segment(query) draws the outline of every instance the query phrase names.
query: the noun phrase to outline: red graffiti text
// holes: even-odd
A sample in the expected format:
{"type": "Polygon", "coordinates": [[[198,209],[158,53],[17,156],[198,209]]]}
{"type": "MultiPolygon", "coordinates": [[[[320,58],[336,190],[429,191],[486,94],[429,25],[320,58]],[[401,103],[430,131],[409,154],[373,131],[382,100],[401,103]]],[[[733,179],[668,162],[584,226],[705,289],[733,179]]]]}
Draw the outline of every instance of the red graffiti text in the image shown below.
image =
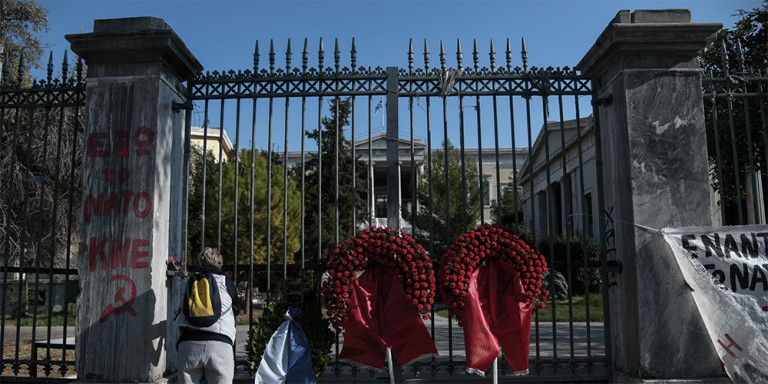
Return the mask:
{"type": "Polygon", "coordinates": [[[135,239],[127,238],[124,240],[111,240],[106,237],[99,241],[94,237],[90,237],[88,244],[88,255],[89,271],[95,272],[99,264],[101,271],[106,271],[108,267],[113,268],[121,267],[126,268],[138,269],[149,268],[149,253],[150,242],[145,239],[135,239]]]}

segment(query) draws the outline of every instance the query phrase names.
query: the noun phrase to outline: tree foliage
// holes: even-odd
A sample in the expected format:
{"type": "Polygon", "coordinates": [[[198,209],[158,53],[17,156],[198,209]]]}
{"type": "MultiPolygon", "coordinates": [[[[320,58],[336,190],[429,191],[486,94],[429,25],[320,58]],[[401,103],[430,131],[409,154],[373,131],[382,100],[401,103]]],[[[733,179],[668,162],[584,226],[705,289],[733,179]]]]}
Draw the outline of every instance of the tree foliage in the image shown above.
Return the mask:
{"type": "Polygon", "coordinates": [[[433,260],[439,260],[453,241],[466,232],[476,227],[480,216],[481,193],[477,168],[473,163],[462,166],[461,153],[447,140],[443,145],[443,149],[434,151],[432,157],[431,172],[429,163],[419,177],[417,191],[418,208],[415,214],[405,211],[403,217],[413,226],[416,240],[432,253],[433,260]]]}
{"type": "MultiPolygon", "coordinates": [[[[80,203],[82,199],[82,186],[81,173],[84,121],[82,108],[57,106],[55,101],[47,105],[29,106],[30,95],[43,92],[52,96],[51,100],[75,99],[72,94],[79,85],[72,80],[65,84],[67,88],[30,89],[19,93],[5,92],[5,87],[0,87],[0,158],[0,263],[13,266],[66,267],[66,260],[76,252],[79,236],[80,203]]],[[[4,53],[8,55],[4,63],[8,66],[0,71],[6,73],[0,84],[16,88],[17,73],[26,72],[30,66],[18,69],[19,52],[24,51],[25,61],[34,65],[38,63],[42,52],[42,46],[36,34],[47,29],[47,11],[33,1],[3,0],[0,4],[0,62],[4,53]]]]}
{"type": "Polygon", "coordinates": [[[725,224],[736,223],[738,217],[737,202],[744,200],[748,194],[747,179],[753,177],[752,169],[759,171],[765,176],[768,163],[768,153],[766,149],[768,134],[764,128],[768,106],[765,98],[732,97],[726,95],[763,92],[768,88],[768,82],[764,79],[768,65],[768,2],[764,1],[761,6],[748,11],[740,10],[741,19],[730,29],[722,29],[715,40],[702,54],[701,61],[706,76],[704,84],[705,92],[721,94],[725,97],[705,99],[708,149],[711,172],[713,176],[713,186],[721,195],[721,207],[727,214],[725,224]]]}
{"type": "Polygon", "coordinates": [[[72,251],[71,247],[79,236],[79,223],[82,188],[81,176],[83,119],[81,114],[68,109],[50,107],[36,109],[26,108],[10,113],[6,110],[0,122],[0,129],[3,133],[0,139],[0,219],[0,253],[9,257],[4,261],[10,265],[53,267],[60,267],[72,251]]]}
{"type": "MultiPolygon", "coordinates": [[[[517,193],[502,191],[501,199],[498,202],[494,201],[491,202],[491,218],[494,223],[510,226],[517,226],[524,222],[522,195],[521,193],[517,193]],[[516,195],[518,199],[514,199],[516,195]]],[[[509,182],[508,187],[514,187],[513,183],[509,182]]]]}
{"type": "MultiPolygon", "coordinates": [[[[25,62],[37,66],[43,52],[43,47],[36,34],[48,30],[48,19],[47,10],[32,0],[1,0],[0,5],[0,69],[2,69],[2,60],[3,52],[8,55],[8,63],[11,68],[18,68],[20,54],[23,52],[25,62]]],[[[15,82],[18,76],[18,71],[12,71],[8,68],[8,78],[4,81],[15,82]]]]}
{"type": "Polygon", "coordinates": [[[352,143],[345,137],[344,128],[350,125],[351,99],[331,99],[329,107],[329,115],[322,118],[322,129],[313,130],[307,133],[307,137],[318,143],[319,151],[311,156],[304,164],[303,178],[300,164],[292,168],[292,175],[298,184],[304,183],[305,208],[304,231],[305,237],[304,254],[305,260],[316,260],[319,254],[323,259],[337,246],[337,234],[340,242],[353,234],[355,229],[367,216],[367,167],[365,163],[352,157],[352,143]]]}
{"type": "Polygon", "coordinates": [[[190,159],[189,202],[189,218],[188,231],[189,249],[192,255],[203,246],[201,232],[205,234],[205,246],[220,247],[228,263],[237,246],[237,264],[250,264],[252,250],[255,264],[266,264],[269,244],[270,261],[274,263],[282,263],[284,256],[290,263],[295,262],[295,255],[300,248],[301,196],[294,180],[284,178],[284,166],[277,164],[271,164],[271,185],[267,178],[269,165],[267,154],[241,150],[238,164],[233,160],[218,163],[211,151],[205,157],[205,168],[201,149],[195,149],[190,159]],[[253,225],[253,241],[251,244],[251,225],[253,225]],[[237,215],[235,215],[235,204],[237,200],[237,215]],[[253,182],[251,185],[251,172],[253,172],[253,182]]]}

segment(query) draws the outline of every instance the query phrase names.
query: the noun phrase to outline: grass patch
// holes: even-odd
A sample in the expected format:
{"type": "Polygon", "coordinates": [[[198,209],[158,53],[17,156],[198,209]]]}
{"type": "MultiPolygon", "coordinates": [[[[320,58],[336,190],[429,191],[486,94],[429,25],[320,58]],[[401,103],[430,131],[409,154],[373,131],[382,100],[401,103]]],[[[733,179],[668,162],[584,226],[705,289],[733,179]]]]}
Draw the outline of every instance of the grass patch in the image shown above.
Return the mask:
{"type": "MultiPolygon", "coordinates": [[[[557,322],[566,322],[570,321],[572,315],[572,321],[577,322],[582,322],[587,321],[587,308],[585,296],[574,296],[569,300],[557,302],[556,307],[557,322]]],[[[598,293],[593,293],[589,295],[589,321],[600,322],[604,321],[603,307],[602,302],[602,295],[598,293]]],[[[538,311],[538,318],[540,322],[552,321],[552,301],[547,301],[547,308],[538,311]]]]}
{"type": "MultiPolygon", "coordinates": [[[[587,308],[586,301],[584,296],[574,296],[568,301],[557,302],[556,308],[557,322],[566,322],[571,321],[570,312],[572,306],[572,321],[577,322],[582,322],[587,321],[587,308]]],[[[602,301],[602,295],[598,293],[593,293],[589,295],[589,321],[602,322],[604,319],[602,301]]],[[[543,322],[552,321],[552,301],[547,301],[547,308],[538,310],[538,321],[543,322]]],[[[443,317],[448,317],[449,310],[445,308],[435,311],[436,314],[443,317]]]]}

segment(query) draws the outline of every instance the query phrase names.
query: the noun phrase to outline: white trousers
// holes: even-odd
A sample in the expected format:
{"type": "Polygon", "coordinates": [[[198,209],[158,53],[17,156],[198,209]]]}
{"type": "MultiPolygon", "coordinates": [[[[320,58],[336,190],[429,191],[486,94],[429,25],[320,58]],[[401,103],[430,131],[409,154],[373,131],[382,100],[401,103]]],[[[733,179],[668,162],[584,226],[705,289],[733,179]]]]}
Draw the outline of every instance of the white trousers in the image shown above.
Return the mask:
{"type": "Polygon", "coordinates": [[[234,354],[232,345],[219,341],[183,341],[179,343],[177,358],[177,366],[179,377],[179,383],[192,384],[206,383],[211,384],[232,384],[234,376],[234,354]]]}

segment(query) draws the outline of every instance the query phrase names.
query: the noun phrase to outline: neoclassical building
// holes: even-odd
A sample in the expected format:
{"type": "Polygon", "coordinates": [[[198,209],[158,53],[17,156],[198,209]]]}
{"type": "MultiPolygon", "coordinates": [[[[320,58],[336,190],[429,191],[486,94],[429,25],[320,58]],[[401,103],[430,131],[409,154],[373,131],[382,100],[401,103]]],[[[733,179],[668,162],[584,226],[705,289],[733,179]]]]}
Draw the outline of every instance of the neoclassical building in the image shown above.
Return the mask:
{"type": "Polygon", "coordinates": [[[597,177],[595,151],[594,123],[592,115],[578,120],[572,120],[549,122],[541,129],[532,148],[531,153],[519,170],[519,180],[522,191],[525,222],[539,234],[568,234],[581,234],[598,238],[597,177]]]}
{"type": "MultiPolygon", "coordinates": [[[[491,203],[498,200],[496,185],[500,184],[502,193],[512,193],[511,186],[516,173],[515,167],[520,168],[527,157],[529,151],[525,148],[498,148],[498,178],[497,174],[496,148],[466,148],[464,152],[466,166],[475,166],[482,174],[485,182],[483,187],[484,197],[484,222],[491,222],[491,203]],[[482,154],[482,164],[478,161],[482,154]]],[[[388,183],[387,139],[384,133],[370,137],[354,141],[355,156],[370,166],[370,184],[373,192],[368,195],[368,204],[374,215],[374,224],[387,225],[388,183]]],[[[398,138],[398,178],[400,182],[398,197],[400,207],[409,208],[413,203],[415,189],[414,180],[425,172],[428,159],[426,145],[422,140],[398,138]]],[[[301,161],[301,152],[287,152],[286,165],[290,167],[301,161]]],[[[401,220],[401,228],[408,231],[408,224],[401,220]]],[[[312,154],[305,151],[304,155],[307,159],[312,154]]],[[[441,149],[432,149],[433,153],[441,149]]]]}

